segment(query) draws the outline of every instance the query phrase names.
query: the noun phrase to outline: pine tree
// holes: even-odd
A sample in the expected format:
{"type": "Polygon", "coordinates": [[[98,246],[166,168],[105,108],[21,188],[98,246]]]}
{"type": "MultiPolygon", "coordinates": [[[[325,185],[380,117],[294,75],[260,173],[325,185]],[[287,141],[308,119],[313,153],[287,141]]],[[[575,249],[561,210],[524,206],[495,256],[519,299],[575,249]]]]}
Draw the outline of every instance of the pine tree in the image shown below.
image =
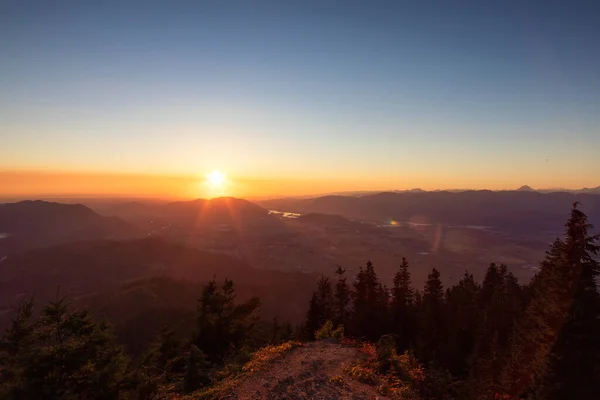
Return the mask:
{"type": "Polygon", "coordinates": [[[516,279],[507,269],[505,265],[498,266],[492,263],[487,270],[478,299],[479,315],[473,352],[469,360],[469,376],[470,386],[475,396],[487,396],[494,393],[501,393],[503,389],[500,378],[509,350],[509,342],[513,333],[515,322],[523,311],[523,292],[516,279]]]}
{"type": "Polygon", "coordinates": [[[187,394],[203,387],[210,383],[210,378],[208,371],[210,364],[205,354],[195,345],[191,345],[187,357],[184,379],[184,390],[187,394]]]}
{"type": "Polygon", "coordinates": [[[422,299],[422,304],[420,312],[419,336],[418,351],[419,358],[422,362],[427,363],[436,361],[440,355],[444,336],[444,295],[443,286],[440,279],[440,274],[434,267],[426,282],[422,299]]]}
{"type": "Polygon", "coordinates": [[[334,316],[334,307],[333,294],[331,282],[328,278],[321,274],[321,277],[317,284],[317,294],[320,311],[322,319],[322,323],[333,320],[334,316]]]}
{"type": "Polygon", "coordinates": [[[350,289],[347,283],[347,280],[344,276],[346,270],[340,266],[338,266],[335,272],[338,277],[335,290],[334,299],[335,297],[334,316],[334,323],[336,326],[341,325],[345,326],[347,323],[347,317],[348,309],[351,297],[350,289]]]}
{"type": "Polygon", "coordinates": [[[304,330],[305,334],[309,340],[315,340],[315,332],[321,327],[323,319],[321,313],[317,292],[313,292],[311,299],[309,303],[309,308],[307,312],[306,320],[304,324],[304,330]]]}
{"type": "Polygon", "coordinates": [[[378,317],[379,325],[379,331],[378,336],[380,336],[391,332],[392,322],[390,315],[390,292],[386,286],[380,283],[378,289],[378,299],[376,312],[378,317]]]}
{"type": "Polygon", "coordinates": [[[382,333],[380,315],[381,317],[381,308],[382,296],[379,282],[372,263],[368,261],[365,269],[360,268],[355,281],[352,299],[352,314],[351,333],[360,338],[366,338],[373,341],[377,340],[382,333]]]}
{"type": "Polygon", "coordinates": [[[600,247],[596,244],[600,239],[600,235],[591,236],[588,232],[594,227],[588,223],[587,217],[579,208],[579,203],[574,203],[571,216],[566,226],[567,232],[564,250],[571,269],[571,275],[576,281],[575,288],[568,314],[552,353],[549,378],[546,382],[547,389],[545,395],[550,399],[561,399],[567,397],[582,399],[596,398],[600,392],[600,297],[597,286],[600,265],[598,258],[600,247]]]}
{"type": "Polygon", "coordinates": [[[479,294],[480,287],[475,281],[473,275],[466,271],[461,280],[455,285],[447,291],[446,296],[448,319],[452,322],[449,326],[447,339],[445,343],[445,357],[446,367],[456,376],[465,377],[468,372],[468,365],[467,361],[473,351],[473,347],[476,340],[477,328],[479,317],[479,310],[477,302],[479,294]]]}
{"type": "Polygon", "coordinates": [[[599,268],[596,258],[599,248],[596,244],[599,236],[591,236],[588,232],[591,226],[575,202],[566,226],[566,233],[564,241],[557,239],[549,251],[540,271],[532,283],[532,297],[513,337],[509,362],[503,373],[503,380],[510,395],[517,396],[527,393],[546,399],[576,398],[581,399],[595,398],[600,390],[598,377],[600,361],[600,301],[596,285],[599,268]]]}
{"type": "Polygon", "coordinates": [[[325,322],[334,320],[334,304],[332,288],[330,280],[322,274],[321,277],[317,283],[317,289],[314,293],[310,301],[305,324],[305,332],[310,340],[314,340],[314,334],[325,322]]]}
{"type": "Polygon", "coordinates": [[[36,350],[33,347],[35,340],[34,333],[37,325],[31,321],[33,310],[33,299],[27,299],[19,304],[16,315],[11,321],[11,325],[0,339],[0,398],[9,398],[19,392],[24,383],[21,381],[23,369],[31,352],[36,350]]]}
{"type": "Polygon", "coordinates": [[[64,299],[57,299],[44,308],[42,316],[31,326],[27,321],[31,315],[31,306],[28,302],[23,308],[2,340],[2,352],[7,350],[13,353],[9,385],[4,386],[2,396],[8,398],[94,398],[115,399],[127,392],[133,383],[127,361],[120,348],[115,345],[108,325],[94,323],[86,311],[72,311],[64,299]],[[15,340],[15,332],[20,332],[20,340],[15,340]]]}
{"type": "Polygon", "coordinates": [[[416,325],[414,307],[414,291],[411,285],[411,277],[408,268],[408,262],[404,257],[399,269],[394,276],[393,281],[393,286],[391,290],[391,315],[393,327],[393,331],[396,333],[398,346],[401,351],[408,349],[415,338],[416,325]]]}
{"type": "Polygon", "coordinates": [[[253,298],[244,303],[234,304],[235,290],[233,282],[227,278],[220,287],[214,279],[203,287],[202,293],[198,301],[197,329],[194,335],[193,342],[212,362],[220,362],[233,351],[240,348],[255,329],[257,320],[257,311],[260,305],[259,298],[253,298]]]}
{"type": "Polygon", "coordinates": [[[182,357],[182,344],[180,340],[176,338],[173,330],[168,325],[163,325],[159,330],[156,338],[143,358],[142,363],[143,370],[147,376],[152,377],[162,376],[165,381],[169,381],[172,374],[182,373],[183,369],[184,361],[182,357]]]}

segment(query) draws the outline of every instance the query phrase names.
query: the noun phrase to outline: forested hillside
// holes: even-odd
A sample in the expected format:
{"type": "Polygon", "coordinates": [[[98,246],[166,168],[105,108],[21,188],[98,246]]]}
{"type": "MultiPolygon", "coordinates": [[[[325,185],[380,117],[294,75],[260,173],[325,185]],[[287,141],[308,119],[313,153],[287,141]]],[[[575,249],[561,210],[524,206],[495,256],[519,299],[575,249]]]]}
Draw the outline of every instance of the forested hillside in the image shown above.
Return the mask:
{"type": "Polygon", "coordinates": [[[335,398],[343,393],[350,399],[359,386],[346,383],[356,381],[368,385],[381,396],[406,399],[594,399],[600,391],[600,296],[597,289],[599,237],[592,234],[588,219],[575,202],[565,228],[565,236],[553,242],[532,282],[522,285],[503,265],[490,264],[482,282],[477,282],[467,270],[457,284],[444,288],[438,269],[432,269],[423,288],[413,288],[408,260],[403,259],[389,288],[379,281],[375,266],[370,261],[353,276],[338,266],[334,280],[322,275],[307,306],[305,322],[294,326],[281,319],[267,320],[259,318],[260,298],[237,296],[237,282],[227,279],[211,279],[194,295],[194,287],[181,283],[172,285],[191,305],[182,313],[163,318],[169,311],[169,305],[162,307],[162,317],[149,310],[140,320],[139,342],[151,341],[146,348],[135,348],[136,335],[127,337],[125,351],[115,337],[115,331],[96,316],[103,313],[118,322],[117,306],[146,308],[141,303],[160,303],[163,285],[157,279],[127,286],[110,296],[90,301],[92,312],[77,309],[59,294],[47,304],[35,304],[34,299],[25,298],[0,342],[0,399],[65,399],[242,398],[249,398],[241,388],[251,388],[259,373],[277,360],[279,371],[309,355],[295,350],[303,341],[324,340],[341,348],[356,348],[358,353],[320,345],[320,362],[327,364],[327,354],[331,354],[330,370],[339,375],[294,376],[272,383],[264,373],[259,379],[281,398],[296,398],[290,390],[309,390],[301,384],[311,381],[311,398],[335,398]],[[155,328],[152,341],[142,331],[155,328]],[[153,325],[147,321],[154,318],[161,323],[153,325]]]}

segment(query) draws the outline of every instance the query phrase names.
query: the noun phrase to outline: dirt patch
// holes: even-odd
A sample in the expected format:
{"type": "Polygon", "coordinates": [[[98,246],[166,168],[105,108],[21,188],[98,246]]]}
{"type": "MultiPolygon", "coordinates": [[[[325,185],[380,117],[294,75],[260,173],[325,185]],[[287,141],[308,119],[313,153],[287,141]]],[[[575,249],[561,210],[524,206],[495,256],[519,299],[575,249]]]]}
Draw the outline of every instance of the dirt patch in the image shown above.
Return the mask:
{"type": "Polygon", "coordinates": [[[256,400],[260,399],[279,400],[292,400],[315,399],[323,400],[346,399],[359,400],[387,398],[376,393],[375,388],[351,379],[343,370],[361,356],[356,349],[342,346],[331,342],[321,341],[306,344],[293,350],[288,354],[274,362],[265,369],[255,373],[245,379],[225,398],[240,400],[256,400]]]}

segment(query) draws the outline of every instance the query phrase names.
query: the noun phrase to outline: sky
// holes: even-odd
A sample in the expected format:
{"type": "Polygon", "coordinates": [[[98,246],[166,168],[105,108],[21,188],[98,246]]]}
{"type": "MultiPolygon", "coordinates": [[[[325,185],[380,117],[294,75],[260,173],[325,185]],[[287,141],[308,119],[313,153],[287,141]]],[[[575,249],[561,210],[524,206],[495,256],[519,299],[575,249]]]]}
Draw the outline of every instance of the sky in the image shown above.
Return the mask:
{"type": "Polygon", "coordinates": [[[561,187],[575,188],[600,186],[600,2],[560,1],[233,1],[104,1],[100,2],[4,0],[0,4],[0,196],[70,194],[206,197],[221,194],[244,196],[299,195],[349,190],[436,189],[464,188],[511,189],[527,184],[535,188],[561,187]],[[227,181],[218,187],[207,185],[205,176],[215,170],[222,171],[227,181]]]}

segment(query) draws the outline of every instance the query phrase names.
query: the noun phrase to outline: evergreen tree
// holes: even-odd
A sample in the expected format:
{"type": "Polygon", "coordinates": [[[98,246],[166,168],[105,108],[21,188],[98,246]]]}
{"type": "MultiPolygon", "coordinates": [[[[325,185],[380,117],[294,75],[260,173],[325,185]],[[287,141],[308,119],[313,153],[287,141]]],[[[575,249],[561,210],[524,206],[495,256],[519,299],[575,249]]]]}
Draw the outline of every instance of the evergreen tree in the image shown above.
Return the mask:
{"type": "Polygon", "coordinates": [[[314,292],[309,304],[305,326],[306,334],[310,340],[314,340],[314,333],[327,321],[331,321],[334,317],[334,304],[332,288],[330,280],[322,274],[321,277],[317,283],[317,290],[314,292]]]}
{"type": "Polygon", "coordinates": [[[378,336],[386,334],[390,332],[392,327],[392,321],[390,315],[390,292],[386,286],[380,283],[378,289],[378,299],[376,311],[377,313],[379,323],[378,325],[379,331],[378,336]]]}
{"type": "Polygon", "coordinates": [[[116,399],[131,389],[133,384],[128,368],[128,363],[120,348],[115,345],[108,325],[94,323],[86,311],[71,311],[65,299],[58,299],[44,308],[42,316],[35,324],[30,325],[28,321],[31,315],[31,304],[26,303],[2,340],[2,359],[6,356],[10,358],[9,382],[3,384],[3,398],[28,399],[46,398],[53,399],[116,399]],[[15,332],[21,332],[17,341],[15,332]]]}
{"type": "Polygon", "coordinates": [[[187,357],[184,380],[184,391],[188,393],[192,392],[209,384],[211,379],[208,371],[210,364],[205,354],[195,345],[191,345],[187,357]]]}
{"type": "Polygon", "coordinates": [[[416,325],[414,309],[414,291],[412,287],[410,273],[408,269],[408,262],[404,257],[399,269],[395,274],[393,280],[393,286],[391,292],[392,299],[391,302],[391,315],[393,327],[393,331],[396,333],[398,346],[401,351],[408,349],[415,338],[416,325]]]}
{"type": "Polygon", "coordinates": [[[575,202],[566,226],[565,241],[555,240],[538,275],[533,281],[532,298],[513,338],[509,363],[503,375],[508,394],[515,396],[530,393],[540,398],[549,399],[575,398],[582,399],[596,398],[600,390],[600,300],[596,285],[597,277],[599,273],[597,236],[591,236],[588,231],[592,228],[586,217],[575,202]]]}
{"type": "Polygon", "coordinates": [[[434,267],[426,282],[423,294],[420,315],[419,334],[418,347],[417,347],[419,358],[422,362],[427,363],[433,362],[437,360],[441,353],[444,336],[444,295],[443,286],[440,279],[440,274],[434,267]]]}
{"type": "Polygon", "coordinates": [[[272,344],[278,344],[285,341],[293,339],[294,331],[292,325],[288,322],[281,324],[277,321],[279,320],[274,316],[271,333],[271,337],[269,341],[272,344]]]}
{"type": "Polygon", "coordinates": [[[476,338],[479,315],[479,310],[477,302],[480,287],[475,281],[473,275],[466,271],[461,280],[455,285],[447,291],[446,296],[448,319],[452,322],[448,326],[448,334],[444,349],[446,367],[456,376],[464,378],[468,372],[468,365],[467,361],[471,354],[476,338]]]}
{"type": "Polygon", "coordinates": [[[141,364],[143,370],[147,376],[153,378],[160,377],[165,381],[169,381],[172,374],[177,374],[183,372],[184,360],[182,356],[182,344],[180,340],[176,338],[172,329],[168,325],[163,325],[158,332],[156,340],[151,344],[149,349],[143,358],[141,364]]]}
{"type": "Polygon", "coordinates": [[[499,378],[504,366],[509,348],[509,341],[513,331],[515,322],[523,310],[523,297],[522,290],[514,276],[507,269],[505,265],[498,266],[492,263],[487,270],[478,299],[479,315],[473,353],[469,360],[469,374],[470,386],[475,396],[485,397],[502,392],[503,388],[499,378]]]}
{"type": "Polygon", "coordinates": [[[15,318],[11,319],[11,325],[0,339],[0,398],[9,398],[19,392],[25,383],[22,379],[23,370],[32,351],[35,351],[32,347],[35,341],[34,334],[36,326],[31,320],[33,312],[33,299],[28,299],[20,303],[15,318]]]}
{"type": "Polygon", "coordinates": [[[197,329],[194,334],[193,343],[213,362],[221,362],[234,351],[240,348],[251,335],[256,326],[257,318],[256,313],[260,305],[259,298],[253,298],[244,303],[234,304],[235,290],[233,282],[227,278],[220,287],[214,279],[203,287],[202,293],[198,301],[197,329]]]}
{"type": "Polygon", "coordinates": [[[380,315],[381,317],[381,300],[382,296],[379,282],[372,263],[368,261],[365,269],[360,268],[355,281],[352,299],[352,314],[351,333],[360,338],[366,338],[373,341],[377,340],[382,333],[380,315]]]}
{"type": "Polygon", "coordinates": [[[317,292],[313,292],[311,299],[309,303],[309,308],[307,312],[306,321],[303,326],[306,337],[310,340],[315,340],[315,332],[321,327],[323,319],[321,313],[317,292]]]}
{"type": "Polygon", "coordinates": [[[334,313],[335,317],[333,322],[336,326],[341,325],[345,326],[347,323],[347,314],[350,301],[351,297],[350,289],[347,283],[347,279],[344,275],[346,270],[340,266],[338,266],[335,272],[338,277],[336,285],[334,297],[335,299],[334,313]]]}
{"type": "Polygon", "coordinates": [[[331,282],[328,278],[321,274],[321,277],[317,284],[317,294],[321,317],[322,318],[321,325],[329,320],[333,320],[334,316],[334,307],[333,294],[331,282]]]}

